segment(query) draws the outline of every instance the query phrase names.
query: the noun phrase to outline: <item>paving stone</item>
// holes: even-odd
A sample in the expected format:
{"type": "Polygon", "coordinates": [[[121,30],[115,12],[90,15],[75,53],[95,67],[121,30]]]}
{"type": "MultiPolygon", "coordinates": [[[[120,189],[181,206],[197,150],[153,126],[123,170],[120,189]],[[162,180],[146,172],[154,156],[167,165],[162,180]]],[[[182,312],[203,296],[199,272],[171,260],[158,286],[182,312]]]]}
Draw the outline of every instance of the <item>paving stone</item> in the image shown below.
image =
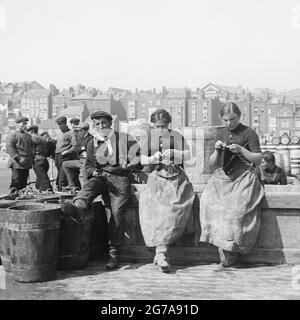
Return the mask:
{"type": "Polygon", "coordinates": [[[69,272],[59,272],[57,280],[43,283],[22,284],[15,282],[10,274],[6,276],[6,290],[0,290],[0,300],[22,299],[47,300],[88,300],[100,299],[133,300],[172,299],[176,300],[213,299],[255,299],[259,300],[272,299],[278,299],[282,300],[291,299],[300,300],[300,282],[297,290],[293,289],[292,279],[297,274],[293,274],[293,266],[289,265],[271,266],[260,265],[247,268],[241,266],[237,268],[221,268],[218,264],[200,265],[173,265],[171,273],[167,274],[161,273],[157,266],[150,264],[122,264],[120,269],[110,272],[106,271],[104,262],[98,261],[92,261],[86,269],[69,272]]]}

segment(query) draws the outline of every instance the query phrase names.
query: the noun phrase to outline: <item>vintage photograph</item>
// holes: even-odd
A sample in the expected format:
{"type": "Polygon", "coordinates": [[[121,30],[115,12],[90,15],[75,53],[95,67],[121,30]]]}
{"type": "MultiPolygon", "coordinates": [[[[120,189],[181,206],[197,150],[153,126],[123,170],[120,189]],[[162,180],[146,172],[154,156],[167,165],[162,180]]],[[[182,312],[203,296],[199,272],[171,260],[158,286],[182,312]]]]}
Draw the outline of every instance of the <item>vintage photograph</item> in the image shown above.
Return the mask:
{"type": "Polygon", "coordinates": [[[102,301],[99,316],[136,317],[140,315],[167,315],[200,316],[201,308],[197,301],[208,300],[300,300],[300,0],[273,1],[269,0],[84,0],[0,0],[0,304],[5,300],[87,300],[102,301]],[[148,301],[143,309],[115,301],[148,301]],[[169,301],[166,307],[150,301],[169,301]]]}

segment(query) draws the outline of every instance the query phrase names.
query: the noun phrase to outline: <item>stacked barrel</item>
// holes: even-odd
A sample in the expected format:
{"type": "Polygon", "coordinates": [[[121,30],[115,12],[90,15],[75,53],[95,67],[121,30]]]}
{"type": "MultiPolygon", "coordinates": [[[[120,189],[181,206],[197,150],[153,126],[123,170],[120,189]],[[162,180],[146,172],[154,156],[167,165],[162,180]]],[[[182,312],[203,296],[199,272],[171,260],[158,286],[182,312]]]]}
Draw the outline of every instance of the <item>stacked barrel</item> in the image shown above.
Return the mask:
{"type": "Polygon", "coordinates": [[[284,134],[280,137],[272,137],[272,145],[262,145],[261,148],[263,152],[268,150],[274,153],[276,165],[282,168],[287,176],[294,176],[298,177],[300,174],[300,138],[297,136],[290,137],[286,134],[284,134]]]}
{"type": "Polygon", "coordinates": [[[72,201],[73,195],[57,195],[38,195],[33,199],[28,199],[10,200],[4,199],[0,200],[0,255],[3,266],[6,272],[11,272],[15,281],[22,282],[40,282],[52,280],[56,278],[58,270],[70,270],[81,269],[86,267],[90,259],[98,258],[104,253],[107,248],[108,239],[106,234],[107,226],[107,221],[104,207],[100,201],[95,201],[80,220],[73,220],[61,212],[61,205],[66,202],[72,201]]]}

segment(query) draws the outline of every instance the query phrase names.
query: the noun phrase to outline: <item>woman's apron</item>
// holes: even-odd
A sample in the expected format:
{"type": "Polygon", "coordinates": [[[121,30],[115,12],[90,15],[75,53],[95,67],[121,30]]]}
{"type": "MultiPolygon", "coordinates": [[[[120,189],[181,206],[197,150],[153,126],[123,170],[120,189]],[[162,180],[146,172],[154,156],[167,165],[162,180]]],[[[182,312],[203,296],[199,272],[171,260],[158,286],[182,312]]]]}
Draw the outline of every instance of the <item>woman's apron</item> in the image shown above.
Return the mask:
{"type": "Polygon", "coordinates": [[[163,169],[159,171],[156,170],[151,173],[148,179],[145,190],[140,195],[139,208],[140,222],[142,233],[147,247],[152,247],[160,245],[168,245],[174,243],[182,234],[187,224],[191,213],[195,195],[192,185],[183,170],[179,166],[169,167],[172,171],[163,169]]]}
{"type": "Polygon", "coordinates": [[[247,253],[251,251],[256,241],[258,235],[260,224],[260,203],[264,195],[264,188],[253,168],[250,167],[240,175],[233,179],[224,173],[222,168],[217,169],[213,174],[208,183],[201,197],[200,204],[200,212],[201,234],[200,241],[207,242],[212,244],[225,250],[243,253],[247,253]]]}

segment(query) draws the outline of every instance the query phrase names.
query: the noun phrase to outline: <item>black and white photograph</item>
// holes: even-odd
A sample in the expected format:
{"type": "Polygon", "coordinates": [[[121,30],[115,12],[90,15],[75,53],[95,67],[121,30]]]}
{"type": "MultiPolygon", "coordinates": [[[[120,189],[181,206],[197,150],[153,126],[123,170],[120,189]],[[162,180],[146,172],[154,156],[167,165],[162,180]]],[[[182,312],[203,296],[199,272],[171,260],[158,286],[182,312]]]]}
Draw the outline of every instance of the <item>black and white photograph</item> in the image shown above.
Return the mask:
{"type": "Polygon", "coordinates": [[[9,300],[72,301],[93,301],[94,319],[168,316],[200,319],[203,315],[201,301],[274,300],[300,300],[300,0],[84,0],[0,0],[0,307],[9,300]]]}

